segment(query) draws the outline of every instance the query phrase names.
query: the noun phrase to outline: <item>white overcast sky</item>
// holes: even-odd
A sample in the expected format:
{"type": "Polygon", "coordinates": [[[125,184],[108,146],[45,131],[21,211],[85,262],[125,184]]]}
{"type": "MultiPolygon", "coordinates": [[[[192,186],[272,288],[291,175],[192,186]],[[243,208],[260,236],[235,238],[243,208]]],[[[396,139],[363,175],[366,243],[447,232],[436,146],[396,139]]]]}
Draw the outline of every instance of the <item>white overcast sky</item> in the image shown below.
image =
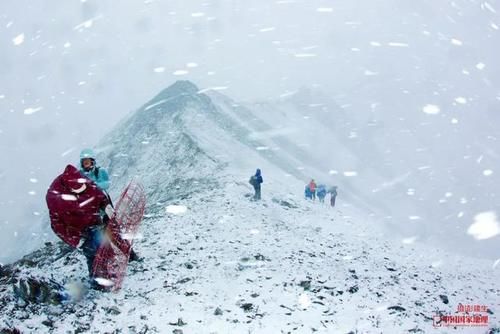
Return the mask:
{"type": "MultiPolygon", "coordinates": [[[[323,0],[189,0],[157,1],[63,0],[51,1],[5,0],[0,2],[0,213],[1,242],[15,241],[22,236],[40,232],[39,222],[45,211],[44,197],[47,186],[67,162],[76,162],[80,148],[94,145],[117,121],[146,102],[159,91],[179,79],[190,79],[201,88],[224,87],[224,93],[238,100],[252,101],[275,98],[303,87],[315,87],[332,96],[343,96],[345,100],[363,102],[368,106],[378,99],[398,101],[399,105],[406,103],[405,89],[418,89],[418,96],[432,96],[436,90],[456,91],[456,97],[465,96],[480,102],[481,110],[472,110],[485,123],[490,117],[499,122],[500,82],[499,48],[500,6],[499,1],[399,0],[353,0],[345,1],[323,0]],[[415,86],[399,87],[400,82],[415,86]],[[395,94],[394,87],[402,88],[395,94]]],[[[6,249],[1,261],[13,256],[13,246],[6,249]]],[[[409,99],[408,104],[425,105],[426,100],[416,101],[409,99]]]]}

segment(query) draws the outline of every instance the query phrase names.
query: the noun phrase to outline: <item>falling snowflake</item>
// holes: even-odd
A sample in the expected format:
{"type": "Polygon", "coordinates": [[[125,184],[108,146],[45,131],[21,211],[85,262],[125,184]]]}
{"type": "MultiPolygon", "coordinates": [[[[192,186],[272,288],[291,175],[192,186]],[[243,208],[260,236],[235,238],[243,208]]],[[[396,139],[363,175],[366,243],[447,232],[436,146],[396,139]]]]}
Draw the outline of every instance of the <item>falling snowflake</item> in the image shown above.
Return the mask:
{"type": "Polygon", "coordinates": [[[173,75],[178,76],[185,75],[189,73],[188,71],[184,70],[177,70],[173,72],[173,75]]]}
{"type": "Polygon", "coordinates": [[[416,243],[414,242],[418,239],[417,238],[416,236],[412,236],[414,237],[404,238],[402,241],[403,244],[411,244],[416,243]]]}
{"type": "Polygon", "coordinates": [[[186,213],[187,211],[187,207],[182,205],[170,205],[166,207],[166,212],[172,214],[177,215],[181,215],[186,213]]]}
{"type": "Polygon", "coordinates": [[[486,170],[484,170],[483,173],[484,176],[489,176],[493,174],[493,171],[488,169],[486,170]]]}
{"type": "Polygon", "coordinates": [[[429,105],[425,105],[422,110],[423,110],[424,113],[432,115],[439,114],[440,110],[440,109],[437,105],[427,104],[429,105]]]}
{"type": "Polygon", "coordinates": [[[24,114],[27,115],[31,115],[43,109],[43,107],[38,107],[34,108],[30,107],[31,108],[27,108],[24,110],[24,114]]]}
{"type": "Polygon", "coordinates": [[[468,228],[467,233],[473,236],[477,240],[481,240],[488,239],[500,234],[500,225],[498,222],[495,212],[490,211],[488,212],[484,212],[477,214],[474,218],[474,223],[468,228]]]}
{"type": "Polygon", "coordinates": [[[114,285],[114,283],[110,280],[103,278],[96,277],[95,280],[99,285],[106,287],[110,287],[114,285]]]}
{"type": "Polygon", "coordinates": [[[23,43],[25,39],[25,35],[23,34],[19,34],[19,35],[12,39],[13,44],[17,46],[18,45],[19,45],[23,43]]]}

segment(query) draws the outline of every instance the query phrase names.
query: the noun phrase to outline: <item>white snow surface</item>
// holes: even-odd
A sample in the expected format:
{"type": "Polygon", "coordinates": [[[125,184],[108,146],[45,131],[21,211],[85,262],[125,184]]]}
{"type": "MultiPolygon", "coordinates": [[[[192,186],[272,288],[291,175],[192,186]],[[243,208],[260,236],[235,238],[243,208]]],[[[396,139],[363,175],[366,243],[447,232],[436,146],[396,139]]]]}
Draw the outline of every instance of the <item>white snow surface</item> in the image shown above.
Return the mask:
{"type": "MultiPolygon", "coordinates": [[[[48,332],[42,321],[53,320],[51,333],[63,333],[80,328],[85,332],[112,332],[118,328],[132,332],[168,333],[179,327],[185,333],[278,333],[285,332],[308,333],[315,331],[322,333],[397,333],[418,329],[422,333],[446,333],[446,329],[433,328],[432,318],[438,310],[452,314],[459,303],[485,304],[496,313],[490,316],[490,324],[498,324],[496,312],[500,306],[498,281],[500,273],[490,262],[456,256],[417,243],[403,244],[383,233],[346,203],[335,208],[299,199],[290,199],[291,195],[280,187],[264,184],[262,202],[253,202],[243,195],[251,193],[249,184],[235,181],[230,174],[218,176],[223,188],[197,194],[181,203],[191,209],[184,215],[146,218],[141,227],[144,237],[136,241],[134,248],[145,258],[143,262],[130,264],[122,290],[117,293],[92,292],[82,301],[62,307],[38,306],[37,313],[15,308],[16,304],[13,300],[0,313],[0,326],[10,325],[26,332],[48,332]],[[297,208],[290,208],[278,202],[283,199],[297,208]],[[448,296],[450,302],[445,305],[438,295],[448,296]],[[393,311],[390,306],[401,306],[405,311],[393,311]],[[176,324],[179,318],[186,324],[181,327],[176,324]],[[213,314],[218,307],[222,315],[213,314]]],[[[62,258],[43,268],[24,269],[26,273],[68,281],[81,279],[85,274],[83,255],[74,253],[72,262],[62,258]]],[[[10,291],[0,291],[0,297],[12,299],[10,291]]],[[[474,333],[470,327],[460,333],[474,333]]]]}

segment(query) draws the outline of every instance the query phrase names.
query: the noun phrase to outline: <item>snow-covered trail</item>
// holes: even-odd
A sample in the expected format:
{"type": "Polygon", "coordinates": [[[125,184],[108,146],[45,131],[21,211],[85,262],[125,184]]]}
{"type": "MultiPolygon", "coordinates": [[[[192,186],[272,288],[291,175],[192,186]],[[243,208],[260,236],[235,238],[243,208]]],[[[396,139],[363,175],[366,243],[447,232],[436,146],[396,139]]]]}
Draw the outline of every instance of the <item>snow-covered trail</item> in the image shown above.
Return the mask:
{"type": "MultiPolygon", "coordinates": [[[[459,303],[487,305],[494,314],[490,314],[489,327],[499,327],[497,314],[500,307],[499,272],[492,269],[491,263],[455,256],[414,243],[404,243],[383,234],[382,230],[339,199],[339,207],[335,209],[291,195],[272,184],[264,184],[262,202],[249,201],[250,186],[244,182],[235,182],[232,176],[219,175],[219,182],[224,188],[195,194],[186,199],[164,204],[186,206],[185,213],[146,218],[135,246],[144,258],[144,262],[131,264],[122,290],[116,294],[92,292],[86,300],[66,307],[30,306],[23,308],[13,300],[10,290],[2,287],[0,297],[7,301],[0,313],[0,327],[15,327],[27,332],[151,333],[239,333],[402,333],[449,333],[449,328],[434,328],[432,319],[438,310],[452,315],[459,303]]],[[[83,277],[85,273],[83,256],[73,254],[41,268],[22,268],[26,272],[53,277],[57,280],[83,277]]],[[[464,333],[485,333],[488,326],[460,330],[464,333]]]]}

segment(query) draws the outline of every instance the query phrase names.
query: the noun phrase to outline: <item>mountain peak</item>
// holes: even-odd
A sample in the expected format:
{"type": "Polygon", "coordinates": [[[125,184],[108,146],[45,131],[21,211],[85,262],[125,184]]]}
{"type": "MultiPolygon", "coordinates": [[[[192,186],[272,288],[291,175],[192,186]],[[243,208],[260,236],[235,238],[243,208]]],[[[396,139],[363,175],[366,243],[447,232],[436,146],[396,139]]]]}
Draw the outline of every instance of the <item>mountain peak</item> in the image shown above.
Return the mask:
{"type": "Polygon", "coordinates": [[[155,102],[155,101],[167,99],[174,98],[181,95],[193,95],[198,93],[199,89],[195,84],[190,81],[186,80],[179,80],[174,83],[163,90],[156,96],[152,100],[151,102],[155,102]]]}

